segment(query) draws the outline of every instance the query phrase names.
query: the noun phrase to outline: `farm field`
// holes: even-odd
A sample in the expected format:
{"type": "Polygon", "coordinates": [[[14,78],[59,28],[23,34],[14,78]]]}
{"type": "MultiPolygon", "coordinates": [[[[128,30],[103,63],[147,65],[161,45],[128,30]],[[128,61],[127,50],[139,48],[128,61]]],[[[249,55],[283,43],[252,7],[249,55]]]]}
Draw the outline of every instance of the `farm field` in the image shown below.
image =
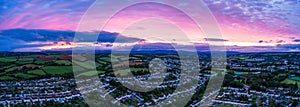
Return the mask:
{"type": "Polygon", "coordinates": [[[101,71],[97,70],[98,71],[90,71],[82,73],[78,75],[76,75],[76,77],[85,76],[89,77],[90,76],[96,75],[96,73],[101,74],[105,73],[105,71],[101,71]]]}
{"type": "Polygon", "coordinates": [[[41,69],[45,70],[48,74],[56,75],[57,74],[61,74],[72,73],[72,70],[73,72],[72,66],[47,66],[41,69]]]}
{"type": "MultiPolygon", "coordinates": [[[[48,53],[47,54],[43,53],[17,53],[19,54],[15,54],[6,56],[1,56],[0,59],[0,81],[22,80],[34,79],[50,77],[57,76],[61,76],[72,77],[73,75],[73,68],[70,54],[48,53]]],[[[84,71],[85,67],[89,67],[91,65],[87,64],[83,65],[81,64],[74,66],[74,70],[79,71],[84,71]]],[[[100,66],[105,64],[108,62],[102,61],[103,64],[97,64],[97,66],[100,66]]],[[[84,75],[89,75],[89,71],[85,74],[81,74],[84,75]]],[[[102,71],[98,73],[102,73],[105,71],[102,71]]]]}
{"type": "Polygon", "coordinates": [[[300,76],[296,76],[292,77],[289,77],[289,79],[294,80],[300,82],[300,76]]]}
{"type": "Polygon", "coordinates": [[[295,80],[293,80],[289,78],[286,79],[280,83],[289,84],[291,85],[297,83],[298,87],[300,87],[300,82],[295,80]]]}
{"type": "MultiPolygon", "coordinates": [[[[66,54],[52,53],[17,53],[12,55],[4,56],[0,56],[0,64],[3,66],[0,66],[0,81],[3,81],[35,79],[50,77],[56,76],[60,76],[69,78],[74,76],[73,72],[76,71],[80,75],[75,76],[86,76],[95,75],[95,73],[102,74],[109,71],[110,72],[114,70],[110,67],[111,62],[110,61],[112,57],[118,61],[125,60],[122,56],[114,56],[107,54],[100,54],[96,55],[95,62],[90,61],[85,63],[77,62],[72,63],[72,58],[70,53],[66,54]],[[97,72],[90,68],[94,67],[93,64],[97,65],[96,66],[97,72]]],[[[147,67],[130,67],[130,69],[126,69],[121,71],[116,71],[122,75],[126,75],[130,72],[148,71],[147,67]]],[[[137,60],[142,59],[145,55],[132,55],[129,60],[137,60]]],[[[172,55],[168,56],[176,57],[172,55]]],[[[163,57],[162,55],[158,57],[163,57]]]]}
{"type": "Polygon", "coordinates": [[[46,74],[43,70],[39,69],[34,70],[28,71],[29,74],[41,75],[45,75],[46,74]]]}

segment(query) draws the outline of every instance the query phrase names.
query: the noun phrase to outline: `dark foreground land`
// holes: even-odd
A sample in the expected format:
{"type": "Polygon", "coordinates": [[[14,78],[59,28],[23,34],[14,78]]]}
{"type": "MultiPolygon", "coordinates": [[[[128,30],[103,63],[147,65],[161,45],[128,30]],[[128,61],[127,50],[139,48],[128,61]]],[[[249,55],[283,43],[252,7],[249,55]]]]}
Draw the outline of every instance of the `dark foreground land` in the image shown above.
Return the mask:
{"type": "MultiPolygon", "coordinates": [[[[184,97],[189,94],[191,90],[186,89],[174,94],[174,90],[178,87],[181,68],[180,60],[177,54],[134,54],[130,55],[129,64],[130,68],[119,71],[119,75],[126,76],[131,72],[140,80],[146,79],[151,76],[148,68],[151,60],[155,58],[160,58],[167,66],[166,76],[163,83],[150,92],[139,92],[133,91],[123,86],[122,83],[131,82],[131,77],[121,81],[117,80],[112,70],[111,59],[112,55],[108,54],[95,54],[96,71],[87,69],[90,64],[72,64],[72,53],[20,53],[2,52],[0,55],[0,106],[16,105],[21,106],[89,106],[85,103],[97,102],[97,100],[105,99],[109,96],[113,96],[114,100],[104,101],[113,104],[120,102],[127,105],[138,106],[143,106],[154,105],[166,100],[170,97],[184,97]],[[91,83],[90,81],[95,84],[89,84],[85,87],[77,87],[76,83],[91,83]],[[94,101],[88,101],[84,102],[82,94],[87,98],[94,99],[94,101]],[[73,72],[74,68],[82,73],[74,76],[73,72]],[[84,81],[76,81],[73,77],[86,79],[84,81]],[[106,90],[98,95],[94,94],[100,90],[106,90]],[[99,78],[89,78],[97,73],[99,78]]],[[[275,106],[300,106],[300,61],[300,53],[245,53],[241,54],[228,54],[226,69],[219,69],[226,73],[223,85],[213,105],[218,106],[275,106]]],[[[199,105],[209,79],[214,74],[211,74],[211,62],[209,54],[198,54],[200,69],[195,69],[200,72],[198,77],[190,77],[193,79],[197,79],[196,92],[190,101],[187,106],[199,105]]],[[[188,66],[193,67],[194,62],[187,62],[188,66]]],[[[167,104],[171,104],[176,101],[167,101],[167,104]]],[[[161,76],[155,76],[155,78],[163,78],[162,74],[161,76]]],[[[105,104],[99,100],[97,104],[105,104]]],[[[153,84],[159,84],[154,82],[153,84]]]]}

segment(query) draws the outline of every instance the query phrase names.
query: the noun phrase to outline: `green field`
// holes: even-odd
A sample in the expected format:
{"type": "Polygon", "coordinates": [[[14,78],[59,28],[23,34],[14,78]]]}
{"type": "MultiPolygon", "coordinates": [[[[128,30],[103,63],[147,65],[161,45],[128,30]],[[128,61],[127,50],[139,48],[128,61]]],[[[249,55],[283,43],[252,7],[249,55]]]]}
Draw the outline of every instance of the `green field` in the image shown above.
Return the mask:
{"type": "Polygon", "coordinates": [[[28,79],[36,77],[36,76],[28,74],[20,73],[16,73],[18,74],[14,74],[14,76],[26,79],[28,79]]]}
{"type": "Polygon", "coordinates": [[[56,74],[60,75],[61,74],[72,73],[73,71],[72,66],[48,66],[41,68],[47,72],[47,73],[55,75],[56,74]]]}
{"type": "Polygon", "coordinates": [[[35,70],[28,71],[28,73],[30,73],[38,75],[45,75],[45,72],[41,71],[43,70],[37,69],[35,70]]]}
{"type": "MultiPolygon", "coordinates": [[[[73,73],[73,66],[46,66],[42,68],[33,70],[26,71],[20,72],[15,72],[17,71],[13,68],[12,68],[13,66],[8,69],[7,70],[0,73],[0,80],[8,80],[25,79],[30,79],[35,78],[39,76],[46,76],[47,74],[56,75],[62,75],[66,74],[73,73]],[[17,78],[14,78],[15,77],[17,78]]],[[[84,71],[85,69],[79,66],[74,66],[75,69],[74,70],[80,71],[84,71]]],[[[88,76],[92,74],[92,72],[86,72],[80,75],[84,75],[88,76]]],[[[104,71],[98,71],[98,73],[104,73],[104,71]]]]}
{"type": "Polygon", "coordinates": [[[33,63],[41,65],[43,64],[52,62],[54,61],[46,61],[38,60],[33,63]]]}
{"type": "Polygon", "coordinates": [[[127,68],[129,69],[124,69],[117,71],[114,72],[122,76],[127,75],[129,74],[127,73],[141,71],[142,70],[146,71],[149,69],[145,68],[127,68]]]}
{"type": "Polygon", "coordinates": [[[224,104],[219,107],[237,107],[237,106],[224,104]]]}
{"type": "Polygon", "coordinates": [[[30,64],[34,61],[32,60],[30,61],[18,61],[15,63],[20,64],[30,64]]]}
{"type": "Polygon", "coordinates": [[[212,70],[221,71],[226,71],[226,68],[212,68],[212,70]]]}
{"type": "Polygon", "coordinates": [[[289,79],[294,80],[300,82],[300,77],[298,76],[294,76],[296,77],[289,77],[289,79]]]}
{"type": "Polygon", "coordinates": [[[235,56],[235,58],[244,59],[248,59],[249,57],[250,56],[241,55],[239,56],[235,56]]]}
{"type": "MultiPolygon", "coordinates": [[[[85,71],[85,68],[84,68],[80,66],[73,66],[74,69],[72,70],[77,72],[78,71],[85,71]]],[[[71,65],[71,67],[72,67],[72,66],[71,65]]]]}
{"type": "Polygon", "coordinates": [[[55,63],[60,64],[69,65],[73,64],[69,61],[67,60],[59,60],[55,61],[55,63]]]}
{"type": "MultiPolygon", "coordinates": [[[[88,76],[93,74],[93,72],[84,72],[86,71],[90,71],[96,67],[101,67],[101,68],[106,69],[108,63],[106,60],[110,61],[110,59],[109,55],[99,55],[102,57],[96,57],[99,58],[97,62],[92,61],[84,62],[85,63],[79,62],[75,62],[74,66],[71,60],[63,60],[63,58],[71,57],[70,56],[70,54],[52,53],[41,53],[43,54],[37,53],[39,54],[33,53],[19,53],[17,54],[10,54],[4,55],[0,57],[0,64],[3,66],[0,66],[0,80],[3,81],[8,80],[13,80],[32,79],[40,77],[46,77],[44,78],[50,77],[54,75],[59,76],[72,77],[73,71],[77,71],[83,75],[88,76]],[[54,60],[45,60],[33,59],[36,58],[51,58],[54,60]],[[96,64],[96,66],[91,65],[96,64]]],[[[104,71],[96,71],[99,73],[104,73],[105,69],[104,71]]]]}
{"type": "Polygon", "coordinates": [[[8,76],[2,76],[1,75],[0,80],[14,80],[15,78],[8,76]]]}
{"type": "Polygon", "coordinates": [[[87,71],[89,72],[85,72],[78,75],[76,75],[76,77],[85,76],[91,76],[105,73],[105,71],[87,71]],[[97,73],[99,74],[96,74],[97,73]]]}
{"type": "Polygon", "coordinates": [[[5,70],[5,72],[9,72],[14,70],[14,68],[9,68],[5,70]]]}
{"type": "Polygon", "coordinates": [[[298,87],[300,87],[300,82],[296,81],[297,80],[292,80],[288,78],[286,79],[280,83],[289,84],[295,84],[297,82],[298,87]]]}
{"type": "Polygon", "coordinates": [[[13,62],[17,60],[17,57],[1,57],[0,60],[2,62],[13,62]]]}
{"type": "Polygon", "coordinates": [[[244,72],[234,71],[235,76],[236,75],[240,75],[249,74],[248,72],[244,72]]]}
{"type": "Polygon", "coordinates": [[[0,67],[0,71],[1,70],[9,68],[16,66],[15,64],[11,64],[13,65],[4,66],[0,67]]]}
{"type": "Polygon", "coordinates": [[[20,58],[36,58],[40,56],[38,55],[23,55],[25,56],[20,56],[20,58]]]}
{"type": "Polygon", "coordinates": [[[74,65],[77,66],[79,66],[83,68],[88,69],[95,68],[96,65],[96,62],[92,61],[81,62],[75,61],[74,60],[74,65]],[[93,66],[94,64],[95,66],[93,66]]]}
{"type": "Polygon", "coordinates": [[[101,64],[107,64],[107,62],[102,60],[96,60],[101,64]]]}

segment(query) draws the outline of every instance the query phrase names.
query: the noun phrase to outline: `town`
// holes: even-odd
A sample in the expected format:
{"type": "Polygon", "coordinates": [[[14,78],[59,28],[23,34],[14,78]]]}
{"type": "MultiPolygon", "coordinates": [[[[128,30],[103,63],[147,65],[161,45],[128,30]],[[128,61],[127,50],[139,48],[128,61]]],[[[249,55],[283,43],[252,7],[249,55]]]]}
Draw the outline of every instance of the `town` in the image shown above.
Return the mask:
{"type": "MultiPolygon", "coordinates": [[[[96,71],[83,69],[85,65],[72,65],[71,54],[69,53],[3,53],[0,54],[1,69],[0,67],[0,106],[21,105],[31,105],[42,106],[53,105],[62,106],[66,105],[81,106],[87,106],[92,104],[99,105],[105,105],[105,103],[116,105],[124,104],[130,106],[172,105],[175,102],[180,102],[180,100],[169,99],[174,98],[180,99],[188,96],[192,96],[186,106],[200,106],[209,79],[216,75],[212,72],[210,54],[198,54],[199,64],[199,68],[196,67],[194,60],[187,60],[186,66],[197,72],[197,76],[188,76],[181,72],[181,61],[177,54],[164,55],[160,54],[136,54],[130,55],[129,62],[130,69],[115,71],[114,70],[110,61],[113,56],[109,54],[95,54],[96,71]],[[124,86],[123,84],[132,85],[136,87],[148,88],[153,90],[146,92],[142,92],[136,91],[124,86]],[[183,85],[187,85],[196,79],[197,84],[178,90],[175,89],[183,85]],[[158,59],[164,63],[164,65],[150,63],[154,59],[158,59]],[[83,73],[77,75],[73,74],[74,67],[83,73]],[[134,82],[135,80],[142,81],[140,85],[134,82]],[[161,70],[165,68],[165,72],[152,72],[161,70]],[[163,82],[151,81],[150,80],[158,80],[163,79],[163,82]],[[136,78],[128,76],[131,72],[136,78]],[[186,77],[185,81],[180,81],[182,77],[186,77]],[[93,99],[93,101],[84,101],[84,99],[93,99]],[[117,71],[118,75],[114,75],[117,71]],[[97,76],[94,78],[95,72],[97,76]],[[80,78],[81,80],[75,79],[80,78]]],[[[227,55],[226,68],[217,70],[225,73],[225,77],[221,89],[218,90],[218,95],[213,101],[212,106],[244,106],[248,107],[263,106],[300,106],[300,82],[300,72],[298,59],[300,58],[300,53],[236,53],[227,55]]],[[[122,63],[115,65],[122,68],[122,63]]]]}

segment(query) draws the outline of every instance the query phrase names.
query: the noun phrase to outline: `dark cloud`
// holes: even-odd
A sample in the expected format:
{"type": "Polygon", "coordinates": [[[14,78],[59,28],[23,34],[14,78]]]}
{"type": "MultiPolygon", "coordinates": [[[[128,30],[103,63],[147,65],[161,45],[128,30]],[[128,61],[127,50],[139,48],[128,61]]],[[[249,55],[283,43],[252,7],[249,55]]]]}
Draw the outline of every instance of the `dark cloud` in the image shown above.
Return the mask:
{"type": "Polygon", "coordinates": [[[300,39],[294,39],[293,42],[300,42],[300,39]]]}
{"type": "Polygon", "coordinates": [[[134,51],[135,52],[140,51],[138,52],[147,51],[153,51],[170,52],[177,52],[181,51],[181,52],[183,51],[192,52],[196,51],[201,52],[206,52],[210,51],[210,48],[208,44],[204,44],[198,43],[193,45],[195,46],[187,45],[170,44],[168,43],[145,43],[143,44],[138,44],[133,47],[130,51],[134,51]]]}
{"type": "MultiPolygon", "coordinates": [[[[7,30],[4,30],[0,31],[0,51],[12,51],[19,48],[23,48],[38,47],[56,44],[59,42],[65,42],[65,44],[71,44],[70,42],[74,41],[75,32],[73,31],[67,31],[53,30],[33,29],[11,29],[7,30]],[[51,44],[48,43],[50,42],[51,44]]],[[[117,33],[114,33],[101,31],[100,33],[98,32],[77,32],[79,36],[80,35],[81,35],[85,38],[78,38],[79,41],[86,42],[96,42],[94,41],[101,42],[107,42],[114,43],[112,42],[123,43],[130,43],[138,41],[142,39],[123,36],[117,33]]]]}
{"type": "MultiPolygon", "coordinates": [[[[10,29],[8,30],[4,30],[0,32],[0,35],[2,35],[2,37],[7,39],[16,40],[27,42],[47,42],[47,41],[55,43],[55,42],[60,41],[71,42],[75,39],[74,38],[76,32],[72,31],[48,30],[36,29],[10,29]]],[[[95,39],[93,39],[98,37],[97,41],[100,42],[109,42],[114,43],[112,42],[124,43],[128,43],[135,42],[140,40],[139,38],[135,38],[123,36],[118,33],[114,33],[102,31],[100,33],[98,32],[77,32],[78,34],[84,36],[84,38],[77,38],[81,41],[92,42],[97,40],[95,39]],[[117,41],[114,40],[118,39],[117,40],[117,41]],[[98,35],[99,33],[99,37],[98,35]]]]}
{"type": "Polygon", "coordinates": [[[258,43],[286,43],[286,41],[284,40],[259,40],[258,43]]]}
{"type": "Polygon", "coordinates": [[[285,43],[287,41],[282,40],[278,40],[277,43],[285,43]]]}
{"type": "Polygon", "coordinates": [[[231,51],[246,52],[279,52],[283,50],[276,50],[276,47],[272,46],[228,46],[226,47],[227,51],[231,51]]]}
{"type": "Polygon", "coordinates": [[[288,37],[291,39],[295,39],[295,37],[288,37]]]}
{"type": "Polygon", "coordinates": [[[75,32],[69,31],[64,31],[50,30],[26,29],[8,29],[10,30],[5,30],[1,31],[0,35],[1,35],[6,38],[14,39],[15,40],[19,40],[23,41],[28,42],[43,41],[41,42],[50,41],[73,41],[74,36],[75,32]]]}
{"type": "Polygon", "coordinates": [[[0,37],[0,51],[12,51],[19,48],[23,48],[26,47],[24,48],[37,47],[46,46],[50,44],[28,44],[25,42],[20,40],[7,38],[5,37],[0,37]]]}
{"type": "Polygon", "coordinates": [[[278,48],[291,49],[300,49],[300,44],[281,44],[277,45],[278,48]]]}
{"type": "Polygon", "coordinates": [[[149,50],[175,50],[175,49],[171,44],[165,43],[147,43],[143,44],[138,44],[133,47],[132,51],[136,51],[149,50]]]}
{"type": "Polygon", "coordinates": [[[98,42],[107,42],[114,43],[112,42],[123,43],[131,43],[136,42],[141,40],[143,40],[138,38],[128,37],[122,36],[122,35],[118,33],[103,32],[102,31],[98,37],[98,42]]]}
{"type": "Polygon", "coordinates": [[[228,40],[216,38],[204,38],[205,41],[228,41],[228,40]]]}

